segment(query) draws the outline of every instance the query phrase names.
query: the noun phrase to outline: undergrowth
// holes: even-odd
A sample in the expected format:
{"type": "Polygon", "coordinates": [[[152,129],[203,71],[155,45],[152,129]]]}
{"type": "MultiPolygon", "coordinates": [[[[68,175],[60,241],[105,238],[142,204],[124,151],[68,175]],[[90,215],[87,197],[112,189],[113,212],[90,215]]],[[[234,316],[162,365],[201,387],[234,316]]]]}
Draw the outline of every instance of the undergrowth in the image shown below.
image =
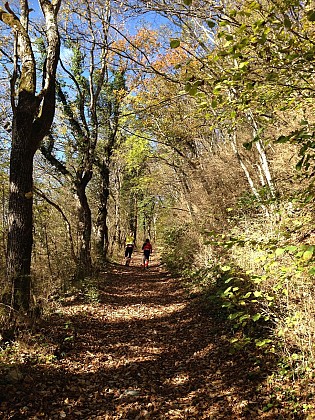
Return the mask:
{"type": "MultiPolygon", "coordinates": [[[[274,371],[269,377],[270,395],[269,409],[277,404],[285,405],[290,413],[308,414],[315,410],[315,396],[313,388],[315,360],[314,354],[315,342],[315,233],[313,227],[314,220],[310,206],[296,201],[288,206],[274,207],[269,217],[251,219],[247,222],[236,217],[230,231],[223,234],[211,232],[205,236],[205,252],[209,258],[206,263],[199,263],[204,259],[200,255],[182,268],[183,281],[188,297],[199,296],[203,302],[215,308],[229,323],[233,336],[231,343],[236,350],[247,348],[257,349],[274,355],[278,362],[274,371]]],[[[168,253],[168,259],[182,251],[178,249],[172,253],[168,253]]],[[[194,236],[190,236],[185,246],[190,247],[194,236]]]]}

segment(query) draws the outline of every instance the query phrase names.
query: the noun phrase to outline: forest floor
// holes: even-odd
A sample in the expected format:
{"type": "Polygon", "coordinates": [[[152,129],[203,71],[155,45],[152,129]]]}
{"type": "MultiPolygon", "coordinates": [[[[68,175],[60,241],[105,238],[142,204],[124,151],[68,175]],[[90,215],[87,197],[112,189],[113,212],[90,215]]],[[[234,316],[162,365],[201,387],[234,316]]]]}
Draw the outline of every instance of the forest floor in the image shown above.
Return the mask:
{"type": "Polygon", "coordinates": [[[276,419],[303,418],[297,415],[288,416],[284,407],[277,407],[270,403],[270,390],[266,381],[272,361],[244,351],[233,352],[230,342],[231,330],[215,310],[201,305],[198,298],[189,299],[179,280],[172,278],[154,259],[148,271],[141,268],[140,255],[136,255],[130,267],[111,264],[106,271],[100,274],[96,284],[84,294],[77,294],[65,299],[55,312],[37,326],[32,338],[46,351],[46,358],[30,351],[32,340],[15,350],[20,360],[3,367],[0,382],[0,419],[7,419],[122,419],[126,420],[143,419],[276,419]]]}

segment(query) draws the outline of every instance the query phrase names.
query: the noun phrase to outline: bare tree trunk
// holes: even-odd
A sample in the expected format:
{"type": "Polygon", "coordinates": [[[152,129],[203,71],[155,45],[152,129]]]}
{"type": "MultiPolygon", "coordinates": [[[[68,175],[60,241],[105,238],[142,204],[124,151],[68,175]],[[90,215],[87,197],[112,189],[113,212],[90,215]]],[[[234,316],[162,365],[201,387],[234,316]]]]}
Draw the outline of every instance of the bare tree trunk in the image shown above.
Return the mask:
{"type": "Polygon", "coordinates": [[[100,170],[101,180],[99,198],[100,204],[99,202],[98,214],[96,224],[96,245],[98,260],[101,265],[105,263],[108,251],[109,245],[109,239],[107,219],[108,215],[109,184],[109,168],[104,162],[100,170]]]}
{"type": "Polygon", "coordinates": [[[120,213],[120,207],[119,200],[114,199],[114,215],[115,213],[114,231],[112,237],[110,251],[110,256],[112,256],[114,251],[115,244],[117,244],[119,249],[121,249],[123,242],[121,235],[121,231],[120,220],[121,220],[120,213]]]}
{"type": "Polygon", "coordinates": [[[247,116],[248,120],[252,122],[253,132],[253,139],[257,138],[255,145],[258,153],[259,159],[259,163],[260,169],[265,179],[269,189],[272,198],[276,198],[276,190],[269,167],[269,163],[266,154],[264,146],[262,142],[259,137],[259,127],[257,122],[250,111],[247,116]]]}
{"type": "Polygon", "coordinates": [[[92,270],[91,249],[91,241],[92,223],[91,212],[86,194],[86,185],[90,181],[83,177],[83,180],[76,182],[76,193],[78,201],[78,224],[79,246],[79,256],[77,266],[76,276],[76,280],[82,280],[85,276],[89,276],[92,270]]]}
{"type": "Polygon", "coordinates": [[[40,143],[49,130],[53,121],[55,109],[55,77],[60,51],[57,17],[60,5],[60,0],[38,0],[46,22],[46,37],[47,47],[42,78],[42,91],[36,96],[37,85],[36,81],[37,71],[31,38],[28,32],[29,9],[28,0],[20,0],[20,18],[11,10],[8,3],[5,2],[6,12],[0,8],[0,18],[16,35],[16,39],[13,59],[14,69],[11,80],[11,104],[13,113],[12,130],[12,142],[10,162],[9,225],[7,251],[7,275],[9,282],[13,289],[13,304],[16,309],[29,310],[30,302],[31,274],[31,261],[33,238],[33,161],[34,155],[40,143]]]}
{"type": "Polygon", "coordinates": [[[196,217],[195,212],[192,205],[192,201],[190,197],[190,188],[187,182],[185,175],[181,173],[182,172],[174,169],[176,175],[180,182],[180,184],[182,191],[182,195],[186,204],[188,211],[192,221],[194,222],[196,221],[196,217]]]}
{"type": "Polygon", "coordinates": [[[6,230],[5,227],[7,222],[6,221],[6,211],[5,207],[6,199],[6,195],[4,183],[3,182],[2,188],[2,192],[1,190],[2,196],[2,235],[1,233],[2,239],[1,237],[2,249],[1,266],[5,267],[6,263],[6,233],[5,235],[6,230]]]}
{"type": "Polygon", "coordinates": [[[265,150],[261,141],[262,140],[259,140],[255,142],[256,148],[259,154],[260,166],[261,169],[267,184],[271,195],[274,199],[276,196],[276,191],[272,177],[270,172],[269,165],[265,151],[265,150]]]}
{"type": "Polygon", "coordinates": [[[47,230],[47,224],[45,223],[43,227],[45,236],[45,245],[47,258],[48,266],[51,278],[53,278],[54,274],[51,263],[51,255],[49,243],[49,238],[47,230]]]}
{"type": "Polygon", "coordinates": [[[111,160],[113,152],[116,146],[121,103],[116,96],[115,91],[125,89],[125,82],[124,71],[117,71],[114,75],[114,79],[112,83],[108,83],[107,100],[107,107],[103,110],[102,123],[105,129],[106,136],[103,140],[104,144],[101,150],[101,155],[100,159],[96,159],[97,166],[99,167],[101,182],[100,181],[99,205],[97,223],[97,249],[98,259],[101,264],[105,263],[109,247],[108,211],[108,204],[110,192],[110,176],[111,160]]]}
{"type": "Polygon", "coordinates": [[[244,172],[244,173],[249,184],[252,192],[256,198],[256,199],[260,201],[260,196],[254,184],[254,182],[247,167],[240,154],[237,148],[236,137],[236,133],[233,133],[230,137],[232,148],[239,163],[244,172]]]}
{"type": "MultiPolygon", "coordinates": [[[[13,146],[11,151],[10,168],[9,223],[7,250],[7,274],[12,283],[14,294],[13,300],[15,309],[29,310],[31,283],[31,259],[33,239],[33,234],[32,230],[33,226],[33,154],[28,150],[29,146],[24,136],[23,147],[15,147],[16,140],[13,141],[13,146]]],[[[17,137],[14,131],[13,138],[17,137]]]]}
{"type": "Polygon", "coordinates": [[[236,133],[232,133],[234,134],[230,136],[232,148],[240,165],[243,170],[252,192],[256,198],[267,217],[269,214],[267,207],[261,203],[261,198],[254,184],[254,182],[246,165],[238,151],[237,147],[236,138],[236,133]]]}

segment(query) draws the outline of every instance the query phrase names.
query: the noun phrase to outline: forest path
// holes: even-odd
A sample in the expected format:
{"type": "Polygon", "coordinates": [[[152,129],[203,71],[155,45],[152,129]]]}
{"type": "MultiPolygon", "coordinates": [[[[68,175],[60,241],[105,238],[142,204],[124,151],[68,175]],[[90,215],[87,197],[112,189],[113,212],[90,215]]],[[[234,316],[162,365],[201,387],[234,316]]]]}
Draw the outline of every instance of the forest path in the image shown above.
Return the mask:
{"type": "Polygon", "coordinates": [[[246,353],[231,353],[228,330],[216,314],[201,309],[195,300],[188,300],[178,280],[173,278],[154,261],[148,271],[140,267],[140,255],[136,255],[130,267],[111,265],[106,272],[101,273],[97,286],[87,291],[90,302],[82,295],[67,301],[41,328],[41,332],[53,347],[57,358],[50,363],[39,363],[25,362],[18,367],[18,377],[16,381],[0,385],[1,399],[0,417],[6,419],[61,419],[122,419],[126,420],[143,419],[227,419],[288,418],[262,412],[265,386],[257,393],[258,388],[264,375],[255,361],[250,359],[246,353]]]}

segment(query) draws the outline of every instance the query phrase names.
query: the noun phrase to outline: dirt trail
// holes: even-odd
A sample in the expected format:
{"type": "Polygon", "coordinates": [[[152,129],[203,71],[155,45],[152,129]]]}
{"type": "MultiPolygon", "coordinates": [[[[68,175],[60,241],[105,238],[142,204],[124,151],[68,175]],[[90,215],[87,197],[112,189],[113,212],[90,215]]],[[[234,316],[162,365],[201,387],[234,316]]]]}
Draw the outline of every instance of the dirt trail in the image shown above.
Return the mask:
{"type": "Polygon", "coordinates": [[[34,363],[30,360],[19,365],[17,378],[0,382],[1,401],[0,418],[13,419],[116,419],[228,419],[287,418],[280,415],[263,413],[263,390],[257,393],[257,389],[262,383],[264,374],[245,353],[231,354],[228,331],[216,314],[201,310],[196,301],[187,299],[178,280],[172,278],[154,261],[149,270],[141,269],[139,256],[135,256],[130,267],[119,265],[109,267],[107,272],[101,273],[98,288],[89,292],[94,303],[86,303],[82,296],[68,302],[41,327],[41,332],[54,350],[56,357],[51,363],[34,363]]]}

